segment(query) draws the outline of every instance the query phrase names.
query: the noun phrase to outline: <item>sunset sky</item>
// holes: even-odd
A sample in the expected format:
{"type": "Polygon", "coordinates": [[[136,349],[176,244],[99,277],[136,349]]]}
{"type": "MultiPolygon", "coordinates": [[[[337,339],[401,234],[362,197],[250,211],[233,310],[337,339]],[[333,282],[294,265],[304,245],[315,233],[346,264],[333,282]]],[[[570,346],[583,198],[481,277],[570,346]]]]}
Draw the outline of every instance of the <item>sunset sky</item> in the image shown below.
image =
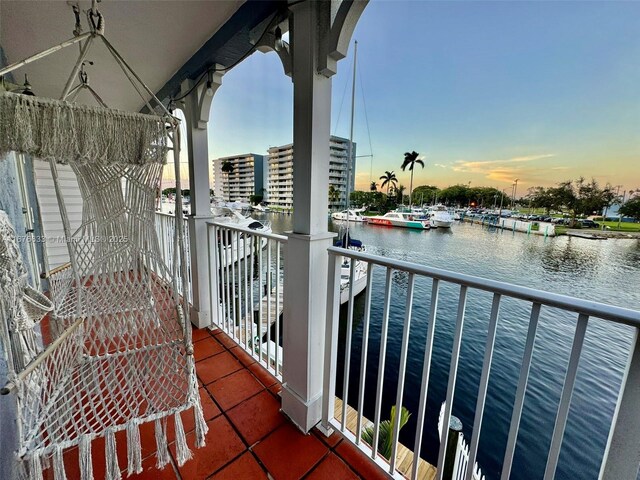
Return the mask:
{"type": "MultiPolygon", "coordinates": [[[[442,187],[457,183],[508,188],[517,177],[519,195],[532,185],[550,185],[582,175],[629,189],[640,188],[640,2],[439,2],[371,0],[359,22],[354,37],[359,43],[355,138],[359,155],[374,154],[357,160],[356,186],[365,189],[386,170],[393,170],[408,188],[409,174],[400,170],[404,151],[416,150],[425,157],[426,168],[416,172],[414,185],[433,184],[442,187]]],[[[292,142],[292,82],[284,74],[275,54],[256,53],[225,76],[214,100],[209,128],[211,158],[248,152],[265,153],[269,146],[292,142]]],[[[353,47],[333,78],[333,133],[347,137],[349,124],[350,78],[353,59],[353,47]]]]}

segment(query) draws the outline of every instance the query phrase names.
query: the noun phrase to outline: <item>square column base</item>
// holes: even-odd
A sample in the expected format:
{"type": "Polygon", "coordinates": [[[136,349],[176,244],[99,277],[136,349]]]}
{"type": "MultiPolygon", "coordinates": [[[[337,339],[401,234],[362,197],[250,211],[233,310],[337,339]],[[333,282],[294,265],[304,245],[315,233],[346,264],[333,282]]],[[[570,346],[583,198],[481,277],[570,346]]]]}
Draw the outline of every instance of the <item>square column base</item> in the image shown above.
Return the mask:
{"type": "Polygon", "coordinates": [[[322,399],[324,364],[324,337],[326,322],[327,283],[327,248],[331,246],[335,233],[325,232],[315,235],[308,235],[289,233],[286,251],[284,286],[284,299],[283,348],[284,352],[283,373],[282,410],[300,430],[306,433],[320,421],[322,416],[322,399]]]}
{"type": "Polygon", "coordinates": [[[307,434],[314,426],[320,422],[322,415],[322,391],[312,399],[306,401],[298,395],[285,383],[280,393],[282,401],[282,412],[302,431],[307,434]]]}
{"type": "MultiPolygon", "coordinates": [[[[216,278],[209,279],[209,274],[208,227],[207,222],[214,220],[213,215],[195,215],[187,217],[189,240],[191,281],[190,285],[192,296],[189,310],[191,323],[198,328],[202,328],[211,327],[215,319],[212,317],[210,291],[210,281],[217,282],[216,278]]],[[[215,278],[216,272],[210,272],[215,278]]]]}

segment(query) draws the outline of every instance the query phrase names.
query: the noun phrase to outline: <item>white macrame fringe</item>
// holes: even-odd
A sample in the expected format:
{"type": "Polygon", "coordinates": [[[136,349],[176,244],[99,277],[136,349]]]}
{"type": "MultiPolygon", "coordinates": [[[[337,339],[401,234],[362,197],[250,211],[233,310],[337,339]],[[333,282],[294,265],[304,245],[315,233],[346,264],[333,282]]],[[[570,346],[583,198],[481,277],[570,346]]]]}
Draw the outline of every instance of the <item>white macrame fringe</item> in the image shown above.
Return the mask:
{"type": "Polygon", "coordinates": [[[15,469],[15,476],[17,480],[29,480],[29,475],[27,469],[27,463],[29,463],[25,460],[19,460],[16,462],[15,469]]]}
{"type": "Polygon", "coordinates": [[[175,424],[176,448],[177,463],[180,467],[185,463],[192,458],[192,453],[187,444],[186,437],[184,430],[183,424],[181,418],[181,411],[174,414],[175,424]]]}
{"type": "Polygon", "coordinates": [[[208,432],[209,428],[205,420],[200,399],[198,396],[194,406],[195,425],[196,445],[197,449],[205,446],[205,437],[208,432]]]}
{"type": "Polygon", "coordinates": [[[29,459],[29,474],[31,480],[43,480],[43,474],[41,460],[40,456],[34,455],[29,459]]]}
{"type": "Polygon", "coordinates": [[[105,479],[108,480],[121,480],[121,475],[117,455],[115,435],[113,429],[107,429],[105,447],[106,472],[105,479]]]}
{"type": "Polygon", "coordinates": [[[126,429],[127,443],[128,477],[134,473],[142,473],[141,444],[139,426],[139,422],[135,419],[128,422],[126,429]]]}
{"type": "Polygon", "coordinates": [[[81,105],[55,100],[9,93],[0,93],[0,155],[12,151],[27,153],[44,160],[52,159],[59,163],[65,163],[71,160],[81,163],[108,165],[115,163],[135,164],[164,163],[168,146],[165,122],[161,117],[120,111],[106,108],[81,105]]]}
{"type": "Polygon", "coordinates": [[[64,464],[63,451],[62,447],[59,444],[55,449],[53,455],[53,460],[54,480],[66,480],[66,476],[64,464]]]}
{"type": "Polygon", "coordinates": [[[93,468],[92,464],[91,441],[91,436],[85,435],[81,437],[79,446],[80,468],[81,480],[93,480],[93,468]]]}
{"type": "Polygon", "coordinates": [[[157,462],[156,465],[158,469],[163,469],[170,461],[167,441],[165,423],[166,419],[155,419],[155,436],[157,452],[156,454],[157,458],[157,462]]]}

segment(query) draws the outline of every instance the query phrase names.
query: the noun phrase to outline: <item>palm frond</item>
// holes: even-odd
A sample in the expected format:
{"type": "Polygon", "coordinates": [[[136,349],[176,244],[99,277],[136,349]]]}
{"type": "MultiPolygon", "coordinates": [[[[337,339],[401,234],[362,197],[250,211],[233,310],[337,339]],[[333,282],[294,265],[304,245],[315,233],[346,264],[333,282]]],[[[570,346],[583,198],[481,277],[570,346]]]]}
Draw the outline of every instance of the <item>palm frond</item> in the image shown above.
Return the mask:
{"type": "MultiPolygon", "coordinates": [[[[378,453],[388,460],[390,459],[393,448],[393,436],[396,414],[396,406],[394,405],[391,409],[390,419],[386,420],[380,422],[379,427],[378,443],[377,448],[378,453]]],[[[373,425],[364,429],[362,433],[362,439],[373,448],[373,436],[374,432],[373,425]]],[[[403,405],[400,412],[399,430],[405,426],[409,420],[411,413],[403,405]]]]}

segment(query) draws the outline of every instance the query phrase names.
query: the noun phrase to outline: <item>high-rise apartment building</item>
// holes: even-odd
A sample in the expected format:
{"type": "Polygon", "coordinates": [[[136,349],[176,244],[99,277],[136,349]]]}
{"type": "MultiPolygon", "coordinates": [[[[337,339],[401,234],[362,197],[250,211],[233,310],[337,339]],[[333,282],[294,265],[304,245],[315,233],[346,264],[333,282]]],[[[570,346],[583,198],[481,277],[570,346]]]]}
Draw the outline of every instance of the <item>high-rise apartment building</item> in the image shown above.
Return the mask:
{"type": "Polygon", "coordinates": [[[267,186],[267,176],[268,156],[250,153],[215,159],[213,161],[214,180],[213,185],[214,195],[227,201],[249,202],[252,195],[262,195],[266,201],[268,195],[267,186]]]}
{"type": "MultiPolygon", "coordinates": [[[[289,211],[293,206],[293,158],[294,154],[293,143],[287,145],[269,148],[268,175],[269,204],[289,211]]],[[[349,140],[331,135],[330,140],[329,175],[329,183],[337,193],[334,199],[330,199],[328,207],[341,208],[346,205],[346,194],[349,140]]],[[[355,168],[356,145],[354,141],[352,151],[350,191],[354,190],[355,180],[354,176],[355,168]]]]}

